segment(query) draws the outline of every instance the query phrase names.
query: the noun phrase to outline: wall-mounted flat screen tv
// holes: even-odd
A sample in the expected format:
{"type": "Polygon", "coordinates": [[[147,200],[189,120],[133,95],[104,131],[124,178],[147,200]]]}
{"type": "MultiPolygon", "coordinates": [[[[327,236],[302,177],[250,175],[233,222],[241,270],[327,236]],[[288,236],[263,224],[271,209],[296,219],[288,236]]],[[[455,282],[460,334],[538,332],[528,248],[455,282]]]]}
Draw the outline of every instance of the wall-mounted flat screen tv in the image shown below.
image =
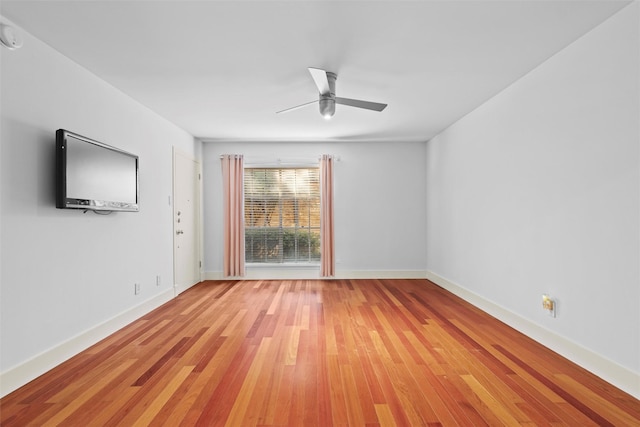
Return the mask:
{"type": "Polygon", "coordinates": [[[56,133],[56,207],[63,209],[77,209],[103,211],[122,211],[137,212],[139,208],[139,189],[138,176],[139,160],[138,156],[60,128],[56,133]]]}

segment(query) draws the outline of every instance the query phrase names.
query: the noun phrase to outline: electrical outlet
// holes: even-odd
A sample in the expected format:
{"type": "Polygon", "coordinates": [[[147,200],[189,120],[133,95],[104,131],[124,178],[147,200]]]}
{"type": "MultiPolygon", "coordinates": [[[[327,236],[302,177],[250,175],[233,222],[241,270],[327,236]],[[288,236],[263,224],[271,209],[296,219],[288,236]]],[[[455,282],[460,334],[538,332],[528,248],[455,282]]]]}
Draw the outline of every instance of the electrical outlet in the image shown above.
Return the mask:
{"type": "Polygon", "coordinates": [[[156,286],[160,286],[161,284],[161,277],[162,276],[158,275],[156,277],[156,286]]]}
{"type": "Polygon", "coordinates": [[[139,283],[135,283],[134,286],[134,294],[137,295],[140,293],[140,285],[139,283]]]}
{"type": "Polygon", "coordinates": [[[543,294],[542,299],[542,307],[549,312],[549,316],[556,317],[556,302],[552,298],[545,294],[543,294]]]}

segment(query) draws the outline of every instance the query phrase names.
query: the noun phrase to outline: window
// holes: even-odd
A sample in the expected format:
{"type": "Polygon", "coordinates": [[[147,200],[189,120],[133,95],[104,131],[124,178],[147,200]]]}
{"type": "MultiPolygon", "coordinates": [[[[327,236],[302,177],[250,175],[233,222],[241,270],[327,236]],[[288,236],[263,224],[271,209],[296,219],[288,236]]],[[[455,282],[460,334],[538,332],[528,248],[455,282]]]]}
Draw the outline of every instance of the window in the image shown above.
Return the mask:
{"type": "Polygon", "coordinates": [[[319,168],[244,168],[245,246],[245,262],[250,263],[320,263],[320,203],[319,168]]]}

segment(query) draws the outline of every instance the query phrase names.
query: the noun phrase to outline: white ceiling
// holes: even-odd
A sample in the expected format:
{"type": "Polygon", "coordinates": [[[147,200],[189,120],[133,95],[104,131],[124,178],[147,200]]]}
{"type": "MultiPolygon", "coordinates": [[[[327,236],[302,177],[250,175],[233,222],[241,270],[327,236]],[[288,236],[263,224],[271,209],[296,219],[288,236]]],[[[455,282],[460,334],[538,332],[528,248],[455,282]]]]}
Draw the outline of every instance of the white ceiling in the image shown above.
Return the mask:
{"type": "Polygon", "coordinates": [[[257,1],[24,1],[2,0],[0,14],[191,134],[205,140],[280,140],[303,141],[344,140],[425,141],[443,130],[629,3],[625,1],[538,0],[530,1],[257,1]],[[338,105],[333,119],[327,122],[320,115],[316,104],[277,116],[274,112],[317,99],[317,90],[306,68],[311,66],[337,72],[336,95],[389,104],[382,113],[338,105]]]}

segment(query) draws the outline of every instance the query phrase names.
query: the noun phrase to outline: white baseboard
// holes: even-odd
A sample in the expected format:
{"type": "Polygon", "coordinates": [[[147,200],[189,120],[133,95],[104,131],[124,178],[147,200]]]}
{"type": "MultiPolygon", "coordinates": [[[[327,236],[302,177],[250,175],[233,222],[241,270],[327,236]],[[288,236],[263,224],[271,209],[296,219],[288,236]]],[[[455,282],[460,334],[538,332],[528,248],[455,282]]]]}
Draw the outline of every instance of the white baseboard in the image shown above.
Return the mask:
{"type": "MultiPolygon", "coordinates": [[[[635,397],[640,399],[640,374],[632,371],[618,364],[496,304],[430,271],[338,271],[334,279],[401,278],[426,278],[512,327],[635,397]]],[[[0,398],[22,386],[156,308],[174,298],[174,289],[169,289],[130,309],[117,315],[110,319],[0,374],[0,398]]],[[[318,271],[306,269],[250,269],[242,279],[247,280],[260,279],[264,280],[295,279],[320,279],[318,271]]],[[[222,272],[205,272],[204,280],[224,280],[222,272]]]]}
{"type": "Polygon", "coordinates": [[[430,271],[427,271],[426,278],[431,281],[491,315],[543,345],[563,356],[618,388],[640,399],[640,374],[618,364],[558,334],[512,312],[476,294],[457,284],[430,271]]]}
{"type": "Polygon", "coordinates": [[[0,374],[0,398],[22,386],[103,339],[170,300],[174,297],[174,290],[171,288],[125,311],[102,323],[97,325],[46,351],[0,374]]]}
{"type": "Polygon", "coordinates": [[[188,286],[182,285],[174,285],[174,296],[177,296],[183,292],[187,290],[193,286],[198,283],[194,283],[194,284],[188,286]]]}
{"type": "Polygon", "coordinates": [[[336,275],[338,279],[422,279],[425,277],[426,271],[422,270],[383,270],[379,271],[367,270],[355,270],[353,271],[338,271],[336,275]]]}
{"type": "Polygon", "coordinates": [[[427,271],[421,270],[384,270],[380,271],[376,270],[336,271],[336,275],[332,277],[320,277],[318,268],[277,268],[267,267],[265,268],[247,268],[246,273],[244,277],[224,277],[222,272],[218,271],[208,272],[204,272],[204,280],[309,280],[332,279],[424,279],[427,271]]]}

